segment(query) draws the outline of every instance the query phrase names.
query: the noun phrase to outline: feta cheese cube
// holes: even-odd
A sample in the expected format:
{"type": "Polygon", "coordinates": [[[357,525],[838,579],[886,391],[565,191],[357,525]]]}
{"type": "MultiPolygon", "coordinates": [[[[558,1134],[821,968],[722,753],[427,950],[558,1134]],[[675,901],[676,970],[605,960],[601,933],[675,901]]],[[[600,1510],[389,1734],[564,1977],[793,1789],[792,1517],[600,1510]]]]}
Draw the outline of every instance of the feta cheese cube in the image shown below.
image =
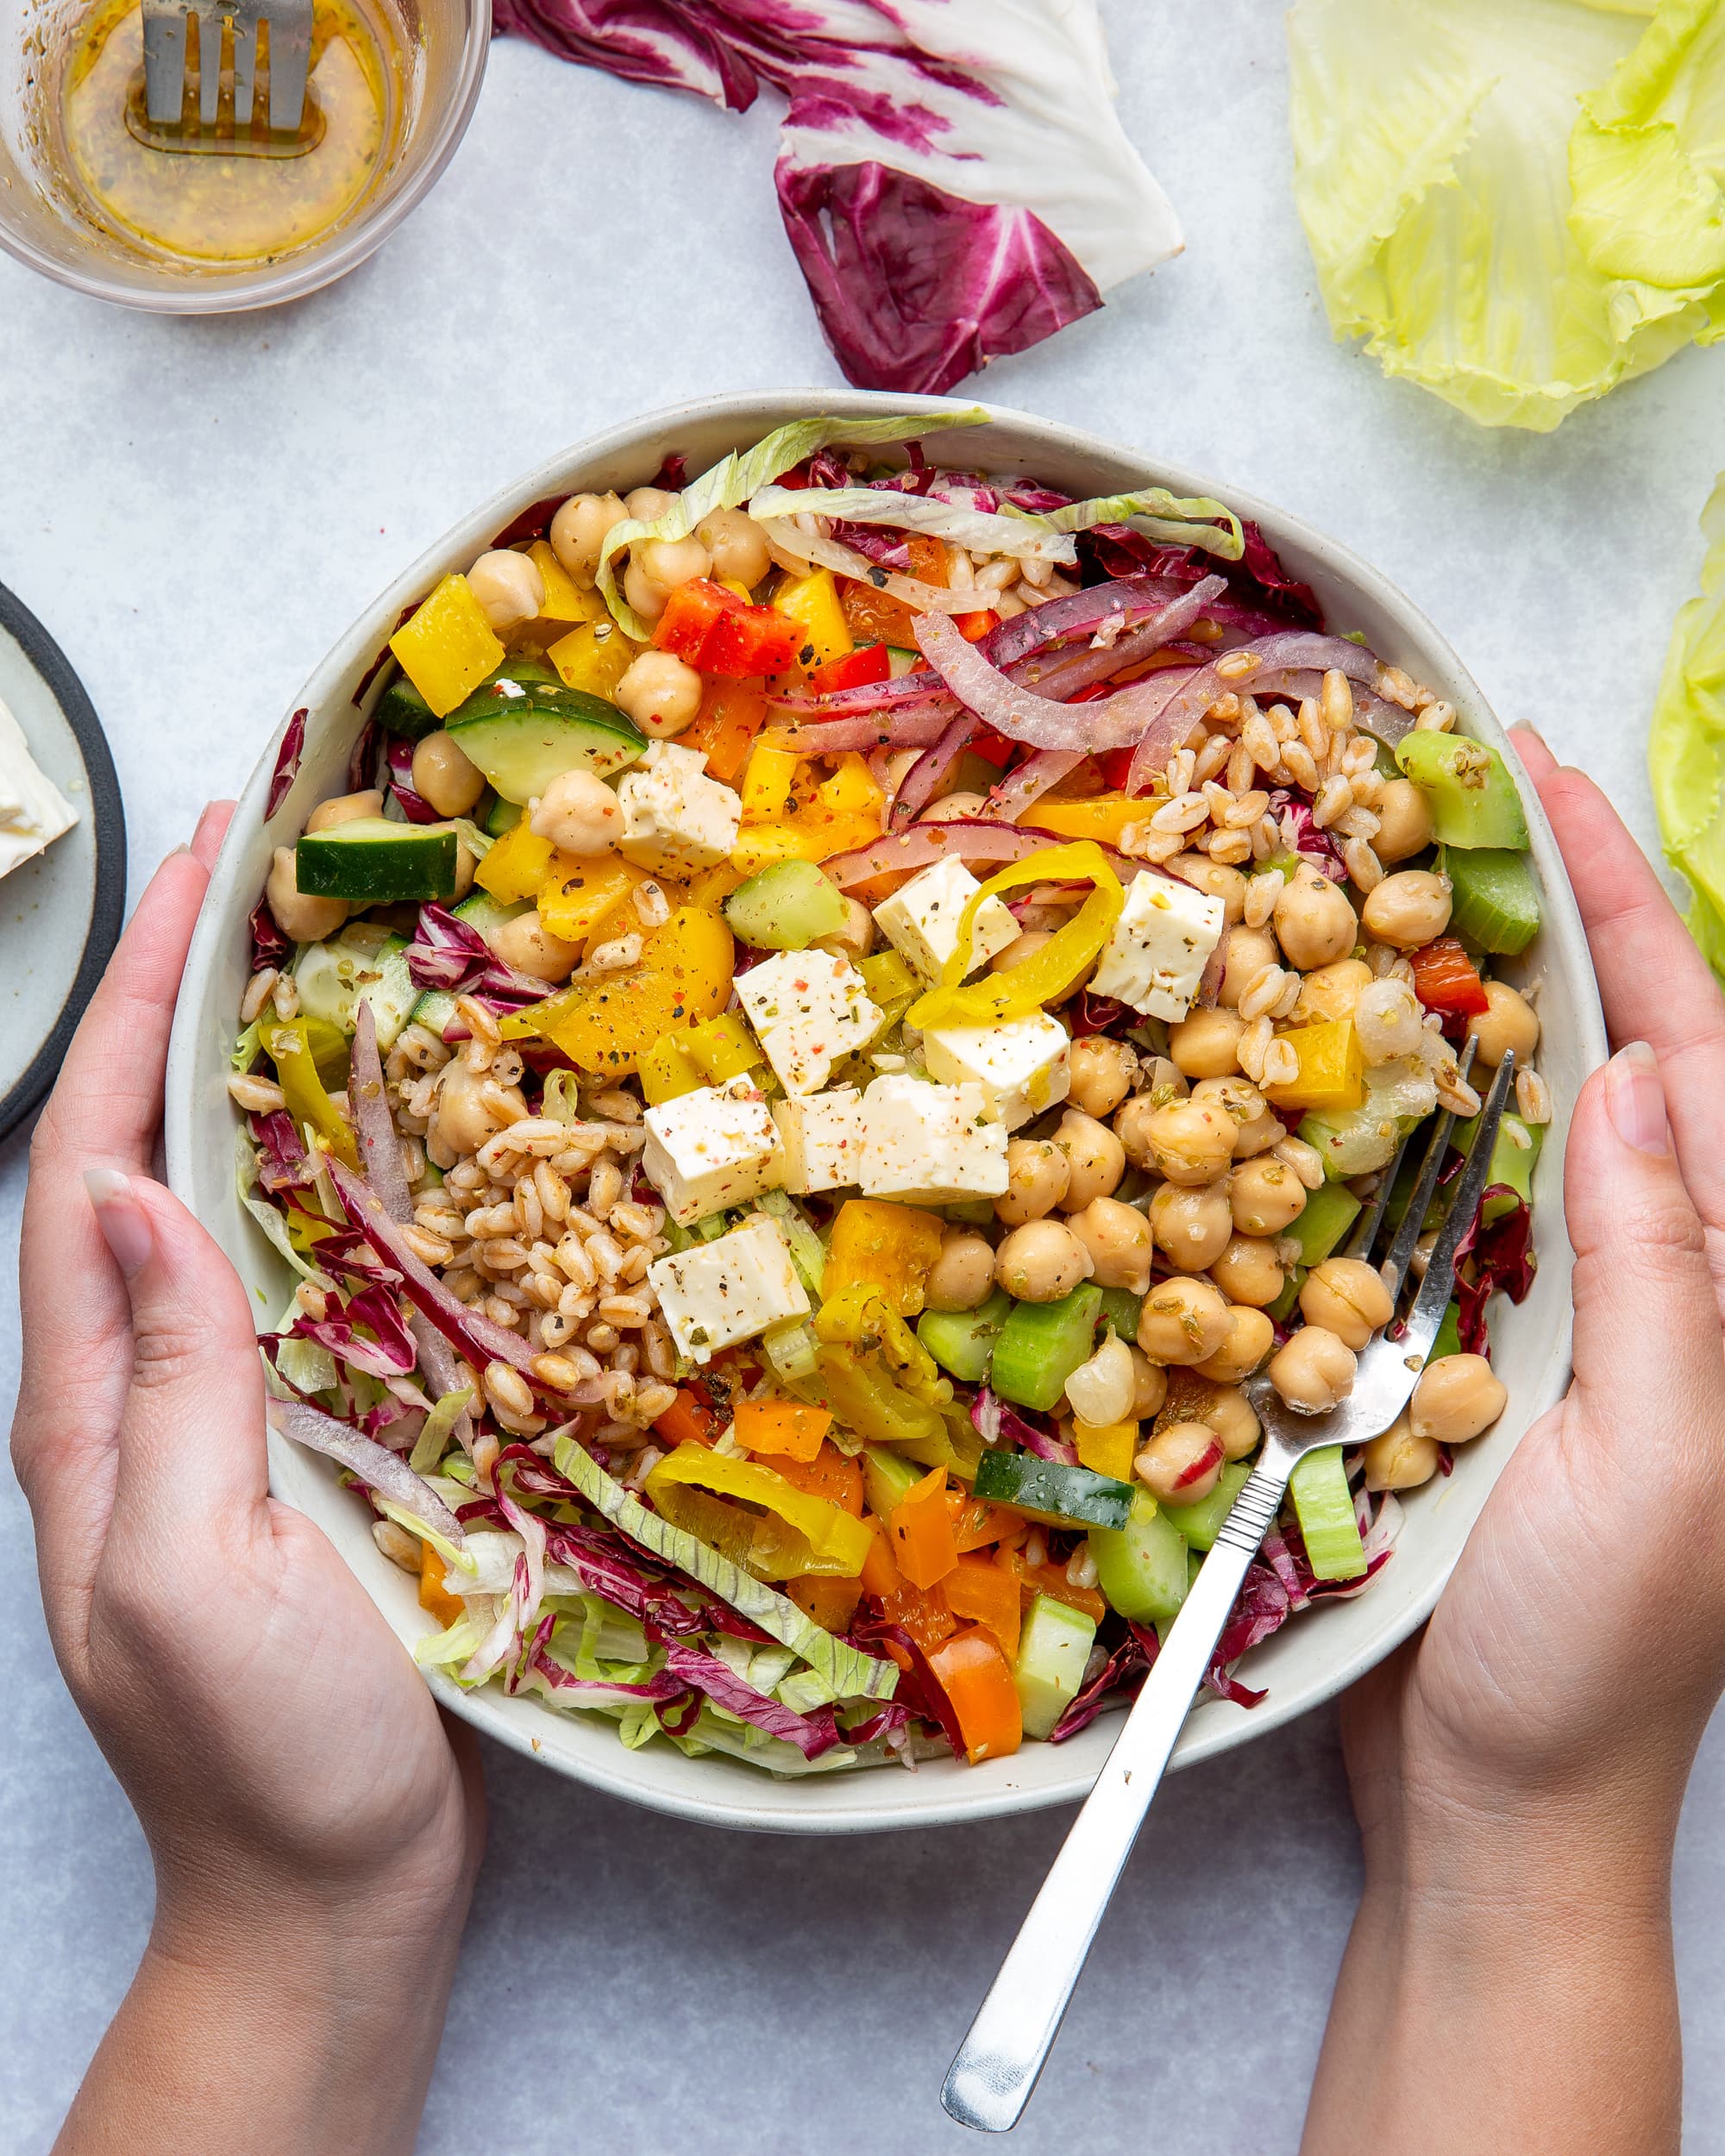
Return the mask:
{"type": "Polygon", "coordinates": [[[692,874],[728,859],[736,843],[740,820],[740,799],[731,788],[706,774],[706,755],[665,741],[654,741],[639,763],[623,778],[617,790],[624,820],[618,851],[637,866],[676,874],[692,874]]]}
{"type": "Polygon", "coordinates": [[[932,1076],[949,1085],[977,1084],[982,1087],[989,1117],[1011,1130],[1066,1097],[1070,1087],[1069,1036],[1059,1021],[1044,1012],[988,1027],[935,1028],[924,1036],[923,1052],[932,1076]]]}
{"type": "Polygon", "coordinates": [[[779,1182],[782,1166],[777,1128],[760,1092],[746,1077],[736,1077],[722,1087],[703,1087],[646,1110],[644,1119],[647,1134],[642,1159],[648,1176],[678,1224],[687,1225],[721,1209],[746,1203],[779,1182]]]}
{"type": "Polygon", "coordinates": [[[789,1094],[802,1094],[816,1092],[827,1082],[834,1062],[864,1047],[880,1029],[885,1015],[869,998],[862,977],[848,958],[822,950],[780,953],[737,977],[736,990],[772,1067],[789,1094]]]}
{"type": "Polygon", "coordinates": [[[863,1130],[859,1183],[864,1195],[924,1203],[950,1202],[974,1197],[999,1197],[1007,1188],[1006,1126],[988,1119],[983,1087],[975,1083],[955,1086],[931,1083],[907,1075],[887,1075],[870,1082],[862,1103],[863,1130]]]}
{"type": "Polygon", "coordinates": [[[1208,961],[1222,934],[1225,917],[1223,901],[1178,881],[1140,872],[1128,888],[1122,911],[1088,986],[1092,993],[1114,998],[1150,1016],[1175,1022],[1187,1016],[1208,961]]]}
{"type": "MultiPolygon", "coordinates": [[[[957,948],[959,923],[966,906],[982,887],[957,857],[949,857],[919,872],[874,912],[877,925],[925,981],[934,981],[957,948]]],[[[976,910],[968,975],[1018,937],[1019,926],[1003,900],[993,895],[976,910]]]]}
{"type": "Polygon", "coordinates": [[[0,701],[0,877],[24,863],[73,826],[78,812],[34,761],[21,726],[4,703],[0,701]]]}
{"type": "Polygon", "coordinates": [[[860,1170],[862,1134],[860,1096],[853,1087],[775,1101],[771,1109],[784,1150],[784,1188],[799,1195],[855,1185],[860,1170]]]}
{"type": "Polygon", "coordinates": [[[811,1306],[794,1265],[786,1239],[775,1221],[759,1216],[708,1243],[656,1259],[647,1274],[680,1354],[703,1364],[727,1346],[756,1336],[774,1325],[808,1314],[811,1306]]]}

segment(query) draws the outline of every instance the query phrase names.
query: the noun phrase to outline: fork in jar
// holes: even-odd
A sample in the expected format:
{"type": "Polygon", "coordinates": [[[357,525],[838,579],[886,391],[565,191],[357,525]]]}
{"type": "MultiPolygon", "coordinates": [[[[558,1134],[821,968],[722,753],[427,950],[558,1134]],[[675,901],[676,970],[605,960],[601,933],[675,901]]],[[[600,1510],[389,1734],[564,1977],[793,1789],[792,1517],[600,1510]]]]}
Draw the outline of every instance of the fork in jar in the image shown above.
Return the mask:
{"type": "Polygon", "coordinates": [[[195,43],[198,56],[200,125],[215,128],[220,110],[223,37],[230,25],[233,39],[234,124],[237,129],[252,125],[261,35],[266,41],[269,127],[275,132],[295,133],[303,118],[313,22],[312,0],[142,0],[147,115],[154,126],[171,126],[181,120],[185,106],[189,45],[195,43]]]}

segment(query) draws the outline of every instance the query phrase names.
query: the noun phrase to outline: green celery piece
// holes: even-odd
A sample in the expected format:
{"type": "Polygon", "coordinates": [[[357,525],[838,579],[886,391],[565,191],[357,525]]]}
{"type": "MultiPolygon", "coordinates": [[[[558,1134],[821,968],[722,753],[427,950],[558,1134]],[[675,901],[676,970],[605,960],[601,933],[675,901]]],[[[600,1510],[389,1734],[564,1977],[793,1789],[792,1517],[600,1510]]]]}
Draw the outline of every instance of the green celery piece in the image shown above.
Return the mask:
{"type": "Polygon", "coordinates": [[[1452,1300],[1447,1307],[1427,1358],[1427,1363],[1462,1352],[1459,1332],[1459,1304],[1452,1300]]]}
{"type": "Polygon", "coordinates": [[[1301,1244],[1301,1263],[1308,1269],[1333,1254],[1346,1236],[1361,1209],[1361,1202],[1343,1183],[1326,1181],[1320,1188],[1308,1194],[1302,1211],[1288,1232],[1301,1244]]]}
{"type": "Polygon", "coordinates": [[[897,1506],[924,1477],[926,1471],[919,1463],[913,1463],[888,1446],[870,1444],[863,1448],[862,1457],[865,1495],[870,1510],[882,1520],[888,1520],[897,1506]]]}
{"type": "Polygon", "coordinates": [[[1267,1307],[1267,1314],[1276,1323],[1285,1323],[1296,1311],[1300,1289],[1307,1275],[1308,1268],[1296,1264],[1290,1269],[1283,1288],[1273,1302],[1267,1307]]]}
{"type": "Polygon", "coordinates": [[[994,1344],[1012,1307],[1012,1298],[998,1288],[975,1309],[962,1312],[923,1311],[916,1326],[919,1339],[942,1368],[963,1382],[978,1384],[987,1376],[994,1344]]]}
{"type": "Polygon", "coordinates": [[[1212,1548],[1234,1501],[1252,1471],[1247,1461],[1226,1463],[1210,1495],[1188,1507],[1163,1507],[1163,1513],[1177,1529],[1192,1551],[1206,1552],[1212,1548]]]}
{"type": "Polygon", "coordinates": [[[1363,1576],[1366,1563],[1340,1447],[1332,1445],[1307,1454],[1295,1465],[1289,1487],[1312,1570],[1319,1580],[1346,1580],[1363,1576]]]}
{"type": "Polygon", "coordinates": [[[1088,1282],[1057,1300],[1043,1304],[1015,1302],[994,1345],[988,1378],[993,1390],[1004,1399],[1039,1412],[1051,1412],[1061,1399],[1067,1379],[1092,1352],[1103,1291],[1088,1282]]]}

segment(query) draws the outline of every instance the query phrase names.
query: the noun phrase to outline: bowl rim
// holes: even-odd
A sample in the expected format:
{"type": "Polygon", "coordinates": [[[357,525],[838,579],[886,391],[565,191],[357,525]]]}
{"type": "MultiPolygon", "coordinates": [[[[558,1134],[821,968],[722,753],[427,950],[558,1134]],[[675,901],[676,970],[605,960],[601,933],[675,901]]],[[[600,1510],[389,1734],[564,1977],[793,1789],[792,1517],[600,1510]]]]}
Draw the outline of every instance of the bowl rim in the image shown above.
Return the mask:
{"type": "Polygon", "coordinates": [[[398,229],[441,177],[467,134],[485,77],[493,36],[492,0],[467,0],[472,12],[450,101],[433,132],[418,172],[384,204],[365,207],[335,246],[291,257],[279,271],[267,267],[201,285],[132,285],[70,265],[38,247],[0,215],[0,248],[26,266],[75,291],[104,303],[151,314],[192,317],[258,310],[308,297],[359,267],[398,229]]]}
{"type": "MultiPolygon", "coordinates": [[[[1329,534],[1258,496],[1088,432],[991,402],[814,387],[734,392],[671,405],[612,425],[545,459],[499,489],[441,535],[348,627],[310,674],[260,754],[231,822],[188,953],[170,1044],[164,1127],[169,1185],[189,1199],[197,1122],[192,1106],[200,984],[216,962],[238,899],[222,890],[242,841],[259,822],[277,748],[292,711],[327,706],[332,692],[386,643],[390,624],[463,547],[482,546],[524,508],[568,486],[568,473],[594,467],[678,429],[716,423],[762,434],[787,420],[822,413],[861,417],[891,412],[938,418],[981,403],[992,422],[1056,453],[1139,467],[1147,483],[1218,499],[1264,529],[1274,545],[1290,542],[1322,561],[1326,575],[1352,588],[1411,642],[1424,640],[1439,651],[1469,698],[1467,724],[1507,757],[1517,779],[1549,907],[1540,934],[1571,1000],[1585,1069],[1603,1062],[1608,1050],[1595,977],[1573,893],[1539,797],[1497,718],[1448,639],[1389,578],[1329,534]]],[[[605,1793],[691,1822],[773,1833],[882,1832],[959,1824],[1081,1801],[1093,1783],[1094,1769],[1030,1788],[983,1783],[986,1769],[965,1769],[962,1779],[940,1783],[923,1806],[885,1808],[869,1796],[880,1777],[872,1771],[823,1777],[819,1808],[794,1809],[802,1780],[752,1770],[762,1785],[758,1802],[717,1775],[710,1798],[656,1786],[630,1764],[651,1758],[614,1744],[593,1760],[554,1756],[516,1720],[512,1703],[487,1685],[468,1693],[433,1672],[425,1678],[440,1702],[500,1743],[605,1793]],[[853,1793],[848,1803],[829,1794],[840,1783],[853,1793]]],[[[1192,1765],[1275,1729],[1333,1697],[1394,1651],[1430,1616],[1454,1566],[1454,1555],[1432,1564],[1430,1576],[1373,1636],[1302,1684],[1281,1683],[1249,1712],[1218,1700],[1189,1720],[1170,1764],[1192,1765]]],[[[1561,1320],[1524,1427],[1554,1404],[1568,1386],[1571,1312],[1565,1292],[1561,1320]]],[[[1566,1290],[1573,1258],[1559,1220],[1541,1265],[1566,1290]]],[[[272,1435],[271,1489],[280,1497],[274,1448],[285,1442],[272,1435]]]]}

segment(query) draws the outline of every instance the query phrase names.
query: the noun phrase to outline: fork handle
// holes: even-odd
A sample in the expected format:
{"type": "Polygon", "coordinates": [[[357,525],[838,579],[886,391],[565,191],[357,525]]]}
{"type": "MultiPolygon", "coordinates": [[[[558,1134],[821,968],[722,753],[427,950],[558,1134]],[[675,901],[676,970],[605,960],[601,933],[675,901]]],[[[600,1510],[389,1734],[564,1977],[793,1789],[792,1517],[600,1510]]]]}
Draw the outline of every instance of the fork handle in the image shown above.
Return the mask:
{"type": "Polygon", "coordinates": [[[1259,1464],[1241,1489],[1148,1675],[1101,1772],[949,2071],[940,2097],[944,2109],[958,2122],[980,2130],[1002,2132],[1016,2124],[1050,2052],[1097,1930],[1251,1564],[1279,1508],[1293,1463],[1268,1445],[1259,1464]]]}

